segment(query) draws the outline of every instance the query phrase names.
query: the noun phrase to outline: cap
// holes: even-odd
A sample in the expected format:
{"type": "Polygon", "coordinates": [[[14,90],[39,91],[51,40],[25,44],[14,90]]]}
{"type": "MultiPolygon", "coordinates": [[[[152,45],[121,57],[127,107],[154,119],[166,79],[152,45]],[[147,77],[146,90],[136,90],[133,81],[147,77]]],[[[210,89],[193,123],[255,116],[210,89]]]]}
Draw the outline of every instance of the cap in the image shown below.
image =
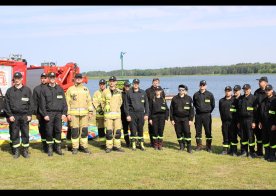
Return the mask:
{"type": "Polygon", "coordinates": [[[115,76],[111,76],[109,79],[109,81],[114,80],[112,81],[117,81],[116,77],[115,76]]]}
{"type": "Polygon", "coordinates": [[[75,78],[82,78],[83,77],[81,73],[77,73],[76,75],[75,73],[75,78]]]}
{"type": "Polygon", "coordinates": [[[140,80],[136,78],[136,79],[133,80],[133,83],[138,83],[139,85],[140,81],[140,80]]]}
{"type": "Polygon", "coordinates": [[[162,91],[163,90],[161,86],[158,86],[153,89],[156,91],[162,91]]]}
{"type": "Polygon", "coordinates": [[[22,74],[19,72],[15,72],[13,77],[16,78],[22,78],[22,74]]]}
{"type": "Polygon", "coordinates": [[[54,72],[50,72],[48,75],[48,77],[56,77],[56,74],[54,72]]]}
{"type": "Polygon", "coordinates": [[[267,86],[266,84],[265,90],[268,91],[273,90],[273,89],[272,85],[268,84],[267,86]]]}
{"type": "Polygon", "coordinates": [[[46,73],[42,73],[41,76],[42,77],[47,77],[47,74],[46,73]]]}
{"type": "Polygon", "coordinates": [[[258,80],[259,80],[259,82],[263,81],[268,82],[268,78],[265,76],[264,76],[259,79],[255,79],[258,80]]]}
{"type": "Polygon", "coordinates": [[[125,81],[124,84],[124,86],[131,86],[130,82],[129,81],[125,81]]]}
{"type": "Polygon", "coordinates": [[[241,86],[239,85],[235,85],[233,89],[235,91],[241,90],[241,86]]]}
{"type": "Polygon", "coordinates": [[[200,83],[200,85],[206,85],[208,83],[204,80],[201,80],[200,83]]]}
{"type": "Polygon", "coordinates": [[[183,88],[187,91],[188,91],[188,87],[186,85],[182,84],[181,84],[177,87],[179,88],[183,88]]]}
{"type": "Polygon", "coordinates": [[[247,89],[245,90],[250,89],[251,89],[251,88],[250,84],[244,84],[243,88],[241,89],[247,89]]]}
{"type": "Polygon", "coordinates": [[[102,80],[99,80],[99,84],[106,84],[106,81],[104,79],[100,79],[102,80]]]}
{"type": "Polygon", "coordinates": [[[225,89],[225,91],[232,91],[232,87],[230,86],[226,86],[225,89]]]}
{"type": "Polygon", "coordinates": [[[159,78],[153,78],[153,81],[159,81],[159,78]]]}

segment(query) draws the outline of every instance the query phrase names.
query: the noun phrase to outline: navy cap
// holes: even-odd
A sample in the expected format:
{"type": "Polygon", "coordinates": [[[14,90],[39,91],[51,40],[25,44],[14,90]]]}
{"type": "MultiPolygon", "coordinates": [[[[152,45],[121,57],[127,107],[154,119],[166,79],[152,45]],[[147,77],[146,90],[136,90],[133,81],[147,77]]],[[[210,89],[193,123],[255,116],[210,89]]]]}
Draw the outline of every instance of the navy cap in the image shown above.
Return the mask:
{"type": "Polygon", "coordinates": [[[140,81],[140,80],[136,78],[136,79],[133,80],[133,83],[138,83],[139,85],[140,81]]]}
{"type": "Polygon", "coordinates": [[[22,78],[22,74],[19,72],[15,72],[13,77],[16,78],[22,78]]]}
{"type": "Polygon", "coordinates": [[[54,72],[50,72],[48,75],[48,77],[56,77],[56,74],[54,72]]]}
{"type": "Polygon", "coordinates": [[[200,85],[206,85],[208,83],[204,80],[201,80],[200,83],[200,85]]]}
{"type": "Polygon", "coordinates": [[[114,80],[112,81],[117,81],[116,77],[115,76],[111,76],[109,79],[109,81],[114,80]]]}
{"type": "Polygon", "coordinates": [[[81,73],[77,73],[76,75],[75,73],[75,78],[82,78],[83,77],[81,73]]]}
{"type": "Polygon", "coordinates": [[[42,73],[41,76],[42,77],[47,77],[47,74],[46,73],[42,73]]]}
{"type": "Polygon", "coordinates": [[[124,84],[124,86],[131,86],[131,83],[129,81],[125,81],[124,84]]]}
{"type": "Polygon", "coordinates": [[[255,79],[258,80],[259,80],[259,82],[263,81],[268,82],[268,78],[265,76],[264,76],[259,79],[255,79]]]}
{"type": "Polygon", "coordinates": [[[244,84],[243,88],[241,89],[247,89],[245,90],[250,89],[251,89],[251,88],[250,84],[244,84]]]}
{"type": "Polygon", "coordinates": [[[273,89],[272,85],[268,84],[267,86],[266,84],[265,90],[268,91],[273,90],[273,89]]]}
{"type": "Polygon", "coordinates": [[[177,87],[179,88],[183,88],[187,91],[188,91],[188,87],[186,85],[182,84],[181,84],[177,87]]]}
{"type": "Polygon", "coordinates": [[[106,81],[104,79],[100,79],[102,80],[99,80],[99,84],[106,84],[106,81]]]}
{"type": "Polygon", "coordinates": [[[153,89],[156,91],[162,91],[163,90],[161,86],[158,86],[153,89]]]}
{"type": "Polygon", "coordinates": [[[226,86],[225,89],[225,91],[232,91],[232,87],[230,86],[226,86]]]}
{"type": "Polygon", "coordinates": [[[239,85],[235,85],[233,89],[235,91],[241,90],[241,86],[239,85]]]}

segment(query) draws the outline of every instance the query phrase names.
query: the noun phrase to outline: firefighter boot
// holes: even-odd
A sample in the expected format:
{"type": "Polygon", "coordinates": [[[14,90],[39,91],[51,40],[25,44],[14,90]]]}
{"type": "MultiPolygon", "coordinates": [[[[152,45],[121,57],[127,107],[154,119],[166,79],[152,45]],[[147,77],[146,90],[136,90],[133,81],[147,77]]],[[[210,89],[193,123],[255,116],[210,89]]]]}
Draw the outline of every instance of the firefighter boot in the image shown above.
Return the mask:
{"type": "Polygon", "coordinates": [[[158,140],[157,139],[153,139],[154,149],[154,150],[158,150],[158,140]]]}
{"type": "Polygon", "coordinates": [[[265,154],[264,159],[267,160],[269,159],[270,155],[270,147],[266,147],[264,148],[265,150],[265,154]]]}
{"type": "Polygon", "coordinates": [[[206,140],[206,148],[207,152],[208,152],[212,153],[212,149],[211,145],[212,141],[213,140],[210,139],[206,140]]]}
{"type": "Polygon", "coordinates": [[[276,161],[275,154],[276,149],[275,148],[271,148],[270,151],[270,155],[268,161],[271,162],[275,162],[276,161]]]}
{"type": "Polygon", "coordinates": [[[53,156],[53,144],[51,143],[49,144],[48,145],[48,156],[53,156]]]}
{"type": "Polygon", "coordinates": [[[61,148],[61,144],[59,143],[55,143],[55,152],[59,155],[64,155],[62,152],[61,148]]]}
{"type": "Polygon", "coordinates": [[[19,147],[15,148],[13,148],[13,158],[17,159],[18,157],[19,159],[20,154],[19,147]]]}
{"type": "Polygon", "coordinates": [[[228,153],[230,156],[233,152],[233,145],[230,145],[230,148],[228,149],[228,153]]]}
{"type": "Polygon", "coordinates": [[[163,150],[163,139],[159,139],[158,142],[158,148],[159,150],[163,150]]]}
{"type": "Polygon", "coordinates": [[[181,151],[184,151],[184,142],[181,140],[179,140],[179,148],[180,146],[179,150],[181,151]]]}
{"type": "Polygon", "coordinates": [[[75,155],[78,153],[78,149],[76,148],[72,148],[72,154],[75,155]]]}
{"type": "Polygon", "coordinates": [[[261,143],[257,143],[257,153],[256,151],[257,156],[261,157],[262,155],[263,157],[263,144],[261,143]]]}
{"type": "Polygon", "coordinates": [[[231,155],[237,157],[237,145],[233,145],[232,147],[232,151],[231,155]]]}
{"type": "Polygon", "coordinates": [[[192,153],[192,150],[191,141],[187,141],[187,151],[188,153],[192,153]]]}
{"type": "Polygon", "coordinates": [[[139,141],[140,145],[140,147],[141,151],[145,151],[144,142],[143,141],[139,141]]]}
{"type": "Polygon", "coordinates": [[[222,151],[221,155],[227,155],[228,153],[228,148],[227,147],[223,147],[223,151],[222,151]]]}
{"type": "Polygon", "coordinates": [[[131,144],[133,152],[134,151],[136,150],[136,140],[135,139],[131,139],[131,144]]]}
{"type": "Polygon", "coordinates": [[[124,137],[124,139],[126,143],[126,147],[129,148],[130,146],[130,139],[128,134],[125,134],[124,137]]]}
{"type": "Polygon", "coordinates": [[[47,153],[48,149],[47,151],[47,146],[46,141],[42,141],[42,149],[44,153],[47,153]]]}
{"type": "Polygon", "coordinates": [[[247,157],[248,153],[248,144],[244,145],[242,143],[241,148],[241,155],[239,156],[243,157],[247,157]]]}
{"type": "Polygon", "coordinates": [[[198,151],[202,150],[202,140],[200,139],[196,139],[197,147],[196,146],[196,151],[198,151]]]}
{"type": "Polygon", "coordinates": [[[91,154],[91,151],[88,150],[88,148],[83,148],[85,147],[81,146],[79,148],[80,151],[86,154],[91,154]]]}
{"type": "Polygon", "coordinates": [[[30,156],[29,157],[28,147],[23,147],[23,153],[22,154],[24,158],[29,158],[30,156]]]}
{"type": "Polygon", "coordinates": [[[249,147],[250,151],[248,157],[251,158],[256,158],[257,156],[254,149],[254,146],[251,146],[249,147]]]}

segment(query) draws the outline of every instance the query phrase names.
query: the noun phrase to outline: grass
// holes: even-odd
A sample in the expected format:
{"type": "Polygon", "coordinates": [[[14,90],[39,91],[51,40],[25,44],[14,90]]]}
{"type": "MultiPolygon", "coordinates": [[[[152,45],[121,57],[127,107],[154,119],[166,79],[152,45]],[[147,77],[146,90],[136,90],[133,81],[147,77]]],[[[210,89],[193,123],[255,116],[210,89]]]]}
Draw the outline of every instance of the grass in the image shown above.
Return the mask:
{"type": "MultiPolygon", "coordinates": [[[[222,150],[222,136],[220,128],[221,124],[219,118],[213,119],[213,153],[208,153],[204,151],[190,153],[178,151],[178,145],[173,127],[167,122],[164,137],[165,139],[163,151],[156,151],[148,147],[145,152],[138,150],[134,152],[125,148],[125,153],[113,152],[107,154],[99,147],[99,143],[95,140],[89,141],[89,149],[93,152],[91,156],[81,153],[74,156],[69,152],[64,150],[65,156],[59,156],[55,153],[53,157],[49,157],[40,151],[40,144],[32,144],[30,149],[31,155],[31,159],[25,159],[21,156],[18,160],[14,160],[9,152],[9,147],[6,145],[1,146],[0,179],[0,189],[276,189],[276,163],[270,163],[259,158],[254,159],[226,156],[218,155],[222,150]]],[[[194,149],[195,141],[195,130],[192,126],[192,144],[194,149]]],[[[145,124],[145,132],[148,128],[145,124]]],[[[150,140],[144,140],[148,144],[150,140]]]]}

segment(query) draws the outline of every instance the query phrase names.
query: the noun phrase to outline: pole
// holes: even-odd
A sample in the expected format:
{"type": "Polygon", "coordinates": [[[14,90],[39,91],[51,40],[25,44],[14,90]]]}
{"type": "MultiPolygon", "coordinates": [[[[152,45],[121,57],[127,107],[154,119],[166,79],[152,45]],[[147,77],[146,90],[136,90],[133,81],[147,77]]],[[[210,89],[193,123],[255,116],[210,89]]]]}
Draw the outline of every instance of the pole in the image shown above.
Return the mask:
{"type": "Polygon", "coordinates": [[[127,52],[122,52],[120,53],[121,65],[121,76],[124,76],[123,61],[123,55],[127,52]]]}

